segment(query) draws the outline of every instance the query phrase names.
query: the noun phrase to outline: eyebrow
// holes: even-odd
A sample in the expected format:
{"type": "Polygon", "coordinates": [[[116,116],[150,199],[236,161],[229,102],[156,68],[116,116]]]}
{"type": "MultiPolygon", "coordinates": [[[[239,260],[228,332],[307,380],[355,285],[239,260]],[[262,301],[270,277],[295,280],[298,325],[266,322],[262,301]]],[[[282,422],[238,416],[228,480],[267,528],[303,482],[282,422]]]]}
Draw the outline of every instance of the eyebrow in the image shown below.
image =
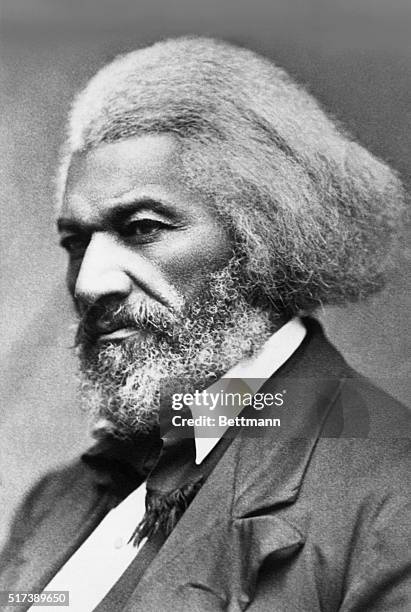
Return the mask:
{"type": "MultiPolygon", "coordinates": [[[[115,227],[121,225],[128,217],[137,212],[145,209],[149,209],[164,215],[171,219],[177,218],[177,212],[175,206],[170,202],[163,202],[156,199],[148,198],[134,199],[128,202],[119,202],[116,204],[113,203],[113,207],[103,214],[102,222],[107,223],[115,227]]],[[[97,223],[83,223],[72,218],[62,216],[57,219],[57,228],[59,232],[70,231],[77,231],[87,229],[91,231],[101,225],[97,223]]]]}

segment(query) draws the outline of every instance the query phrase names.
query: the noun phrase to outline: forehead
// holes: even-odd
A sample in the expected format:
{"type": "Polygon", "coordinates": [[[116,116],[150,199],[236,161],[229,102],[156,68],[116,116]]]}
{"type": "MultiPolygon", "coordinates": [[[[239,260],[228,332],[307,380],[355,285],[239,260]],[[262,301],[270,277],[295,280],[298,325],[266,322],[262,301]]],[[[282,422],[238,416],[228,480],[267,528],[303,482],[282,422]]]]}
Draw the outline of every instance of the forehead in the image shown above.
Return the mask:
{"type": "Polygon", "coordinates": [[[93,149],[74,154],[69,165],[61,213],[65,216],[80,217],[84,215],[97,217],[111,207],[117,205],[122,200],[144,197],[170,200],[171,205],[174,200],[181,200],[185,190],[180,159],[181,143],[169,133],[159,135],[146,135],[130,138],[112,143],[104,143],[93,149]]]}

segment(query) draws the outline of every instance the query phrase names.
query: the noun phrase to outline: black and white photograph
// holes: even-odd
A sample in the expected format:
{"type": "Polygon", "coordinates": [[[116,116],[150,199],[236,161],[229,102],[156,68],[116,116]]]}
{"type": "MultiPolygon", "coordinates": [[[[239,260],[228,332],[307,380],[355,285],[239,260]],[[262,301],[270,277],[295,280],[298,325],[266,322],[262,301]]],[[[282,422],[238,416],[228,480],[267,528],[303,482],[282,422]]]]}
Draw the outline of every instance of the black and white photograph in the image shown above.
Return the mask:
{"type": "Polygon", "coordinates": [[[407,612],[411,610],[411,345],[410,337],[411,7],[409,0],[204,0],[0,0],[0,140],[1,212],[0,609],[9,612],[40,609],[76,612],[407,612]]]}

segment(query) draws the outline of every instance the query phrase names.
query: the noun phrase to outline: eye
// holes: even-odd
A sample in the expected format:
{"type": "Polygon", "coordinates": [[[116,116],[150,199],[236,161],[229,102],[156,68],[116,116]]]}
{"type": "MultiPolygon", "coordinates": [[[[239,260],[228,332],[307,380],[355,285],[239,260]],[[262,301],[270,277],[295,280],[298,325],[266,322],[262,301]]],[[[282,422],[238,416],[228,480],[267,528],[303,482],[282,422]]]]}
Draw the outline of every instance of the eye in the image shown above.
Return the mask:
{"type": "Polygon", "coordinates": [[[164,229],[171,228],[168,224],[158,220],[150,218],[140,219],[134,220],[126,224],[122,229],[121,234],[125,237],[137,237],[149,237],[164,229]]]}
{"type": "Polygon", "coordinates": [[[72,234],[64,236],[60,241],[60,244],[69,254],[74,255],[78,255],[83,253],[87,247],[90,239],[90,237],[79,234],[72,234]]]}

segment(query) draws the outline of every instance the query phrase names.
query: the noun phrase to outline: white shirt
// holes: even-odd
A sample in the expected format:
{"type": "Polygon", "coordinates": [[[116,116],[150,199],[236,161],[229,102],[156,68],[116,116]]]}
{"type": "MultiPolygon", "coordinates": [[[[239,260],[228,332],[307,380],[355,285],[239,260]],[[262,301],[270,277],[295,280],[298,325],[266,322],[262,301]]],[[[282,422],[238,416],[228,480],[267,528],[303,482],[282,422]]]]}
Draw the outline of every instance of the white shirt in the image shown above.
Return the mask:
{"type": "MultiPolygon", "coordinates": [[[[146,488],[144,483],[134,491],[116,507],[112,509],[80,547],[65,564],[46,587],[46,591],[69,591],[69,611],[74,612],[91,612],[108,593],[136,556],[144,541],[137,547],[128,541],[136,526],[144,516],[146,488]]],[[[306,334],[306,329],[299,318],[294,318],[272,335],[255,357],[241,362],[224,375],[222,379],[246,379],[248,388],[254,393],[287,361],[300,345],[306,334]]],[[[218,430],[219,437],[206,438],[199,435],[194,425],[194,431],[196,450],[196,463],[200,464],[215,446],[227,428],[218,430]]],[[[221,380],[208,388],[210,392],[215,388],[222,389],[221,380]]],[[[61,607],[47,606],[48,611],[60,612],[61,607]]]]}

